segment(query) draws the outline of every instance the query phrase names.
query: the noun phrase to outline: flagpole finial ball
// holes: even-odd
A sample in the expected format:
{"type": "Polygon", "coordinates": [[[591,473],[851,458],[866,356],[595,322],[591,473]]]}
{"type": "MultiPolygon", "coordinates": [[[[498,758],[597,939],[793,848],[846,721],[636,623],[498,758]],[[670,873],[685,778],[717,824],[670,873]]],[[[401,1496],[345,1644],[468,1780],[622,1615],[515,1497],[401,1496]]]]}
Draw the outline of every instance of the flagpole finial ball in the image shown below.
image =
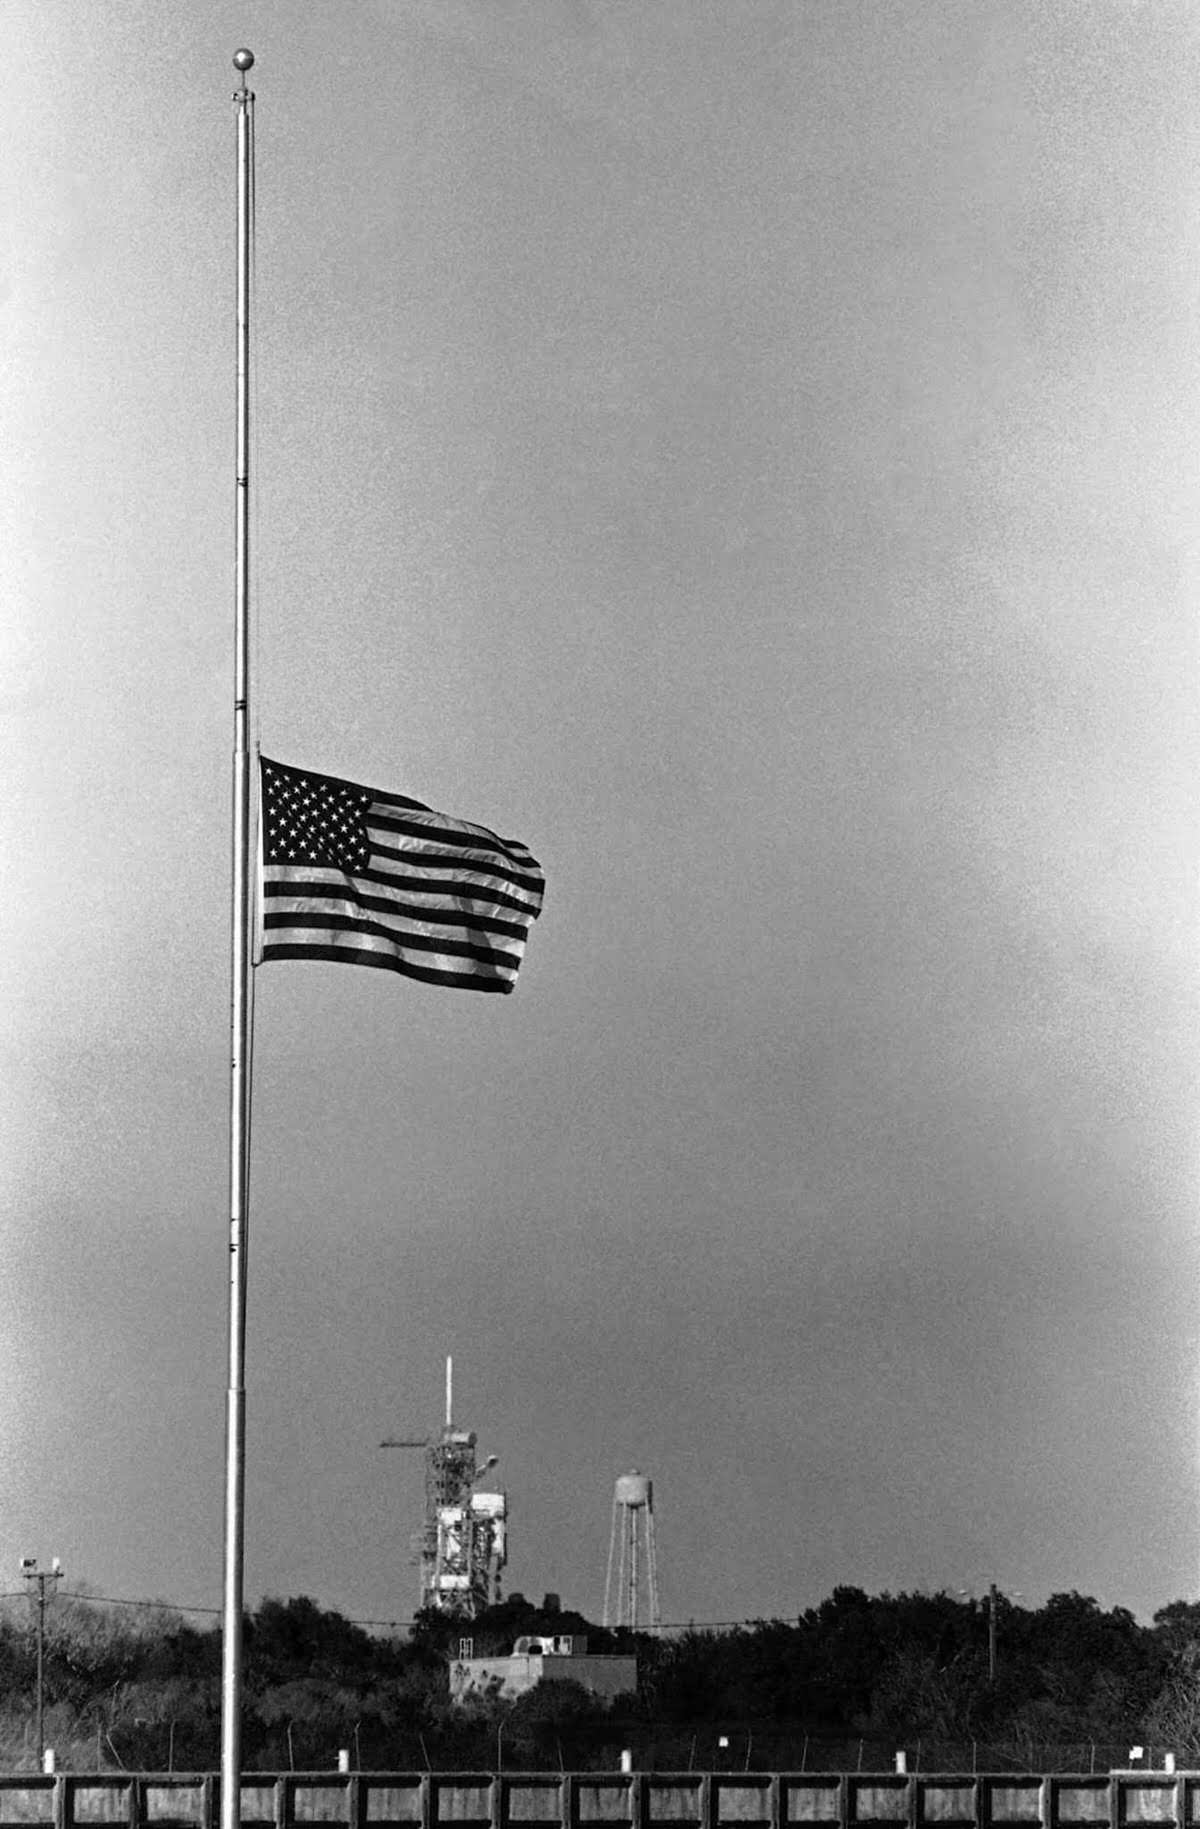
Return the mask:
{"type": "Polygon", "coordinates": [[[242,48],[236,51],[233,58],[234,67],[241,72],[249,70],[254,64],[254,55],[250,50],[242,48]]]}

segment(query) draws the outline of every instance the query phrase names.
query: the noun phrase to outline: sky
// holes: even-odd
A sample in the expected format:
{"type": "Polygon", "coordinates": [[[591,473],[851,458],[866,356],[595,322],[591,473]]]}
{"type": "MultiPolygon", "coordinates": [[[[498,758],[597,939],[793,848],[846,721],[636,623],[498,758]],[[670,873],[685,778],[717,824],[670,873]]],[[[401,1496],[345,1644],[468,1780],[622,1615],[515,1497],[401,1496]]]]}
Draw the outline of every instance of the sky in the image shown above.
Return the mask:
{"type": "Polygon", "coordinates": [[[457,1417],[498,1460],[511,1511],[507,1589],[600,1613],[615,1479],[635,1466],[654,1480],[661,1618],[707,1622],[794,1616],[836,1587],[1089,1594],[1142,1616],[1197,1591],[1197,593],[1200,586],[1200,18],[1175,0],[367,0],[102,0],[0,0],[2,287],[0,918],[0,1566],[53,1555],[98,1593],[220,1609],[224,1478],[236,199],[233,50],[253,49],[257,133],[252,486],[254,732],[278,759],[401,792],[524,840],[545,866],[548,896],[513,997],[487,999],[331,964],[276,962],[258,972],[247,1371],[246,1598],[305,1594],[356,1619],[407,1620],[416,1601],[421,1460],[379,1442],[438,1429],[452,1353],[457,1417]]]}

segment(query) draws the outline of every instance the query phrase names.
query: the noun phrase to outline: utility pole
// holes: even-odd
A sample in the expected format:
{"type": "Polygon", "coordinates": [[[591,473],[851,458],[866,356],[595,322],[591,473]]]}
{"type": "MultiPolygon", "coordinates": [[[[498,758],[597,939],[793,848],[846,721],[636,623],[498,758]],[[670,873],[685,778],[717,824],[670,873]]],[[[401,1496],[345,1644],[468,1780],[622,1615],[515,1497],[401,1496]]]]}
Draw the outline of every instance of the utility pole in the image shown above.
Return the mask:
{"type": "Polygon", "coordinates": [[[54,1557],[49,1571],[39,1570],[36,1558],[22,1557],[20,1565],[22,1577],[37,1588],[37,1658],[36,1681],[36,1728],[38,1767],[42,1767],[44,1756],[44,1659],[46,1588],[47,1582],[57,1583],[63,1573],[59,1557],[54,1557]]]}

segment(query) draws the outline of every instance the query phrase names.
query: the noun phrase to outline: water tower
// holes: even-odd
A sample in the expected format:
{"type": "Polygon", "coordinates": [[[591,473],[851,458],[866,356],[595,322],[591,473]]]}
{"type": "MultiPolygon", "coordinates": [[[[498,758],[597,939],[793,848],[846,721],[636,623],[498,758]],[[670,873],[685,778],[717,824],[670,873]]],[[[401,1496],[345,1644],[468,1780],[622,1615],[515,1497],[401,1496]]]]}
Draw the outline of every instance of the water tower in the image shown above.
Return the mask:
{"type": "Polygon", "coordinates": [[[602,1624],[639,1629],[642,1596],[644,1590],[650,1630],[658,1629],[660,1618],[656,1563],[652,1480],[635,1469],[617,1478],[615,1483],[602,1624]],[[611,1607],[614,1560],[617,1564],[615,1618],[611,1607]],[[643,1584],[641,1567],[644,1561],[645,1579],[643,1584]]]}

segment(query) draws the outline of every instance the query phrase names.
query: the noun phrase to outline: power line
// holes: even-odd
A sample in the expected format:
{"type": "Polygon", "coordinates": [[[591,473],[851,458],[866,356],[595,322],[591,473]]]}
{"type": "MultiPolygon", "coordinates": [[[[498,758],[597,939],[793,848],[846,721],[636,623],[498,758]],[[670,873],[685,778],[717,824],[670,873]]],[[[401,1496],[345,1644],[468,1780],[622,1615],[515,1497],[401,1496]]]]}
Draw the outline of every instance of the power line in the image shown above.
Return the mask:
{"type": "MultiPolygon", "coordinates": [[[[118,1597],[60,1590],[59,1598],[91,1603],[183,1614],[219,1617],[223,1610],[219,1607],[140,1598],[118,1597]]],[[[798,1623],[794,1618],[775,1615],[758,1615],[739,1619],[711,1620],[695,1619],[661,1622],[654,1632],[733,1630],[764,1625],[792,1626],[798,1623]]],[[[343,1616],[348,1624],[363,1627],[409,1629],[417,1623],[414,1619],[359,1618],[343,1616]]],[[[27,1597],[22,1589],[0,1592],[0,1601],[27,1597]]]]}
{"type": "MultiPolygon", "coordinates": [[[[190,1614],[220,1615],[222,1608],[202,1606],[159,1600],[134,1599],[60,1590],[59,1598],[85,1602],[190,1614]]],[[[27,1597],[22,1589],[0,1592],[0,1601],[27,1597]]]]}

